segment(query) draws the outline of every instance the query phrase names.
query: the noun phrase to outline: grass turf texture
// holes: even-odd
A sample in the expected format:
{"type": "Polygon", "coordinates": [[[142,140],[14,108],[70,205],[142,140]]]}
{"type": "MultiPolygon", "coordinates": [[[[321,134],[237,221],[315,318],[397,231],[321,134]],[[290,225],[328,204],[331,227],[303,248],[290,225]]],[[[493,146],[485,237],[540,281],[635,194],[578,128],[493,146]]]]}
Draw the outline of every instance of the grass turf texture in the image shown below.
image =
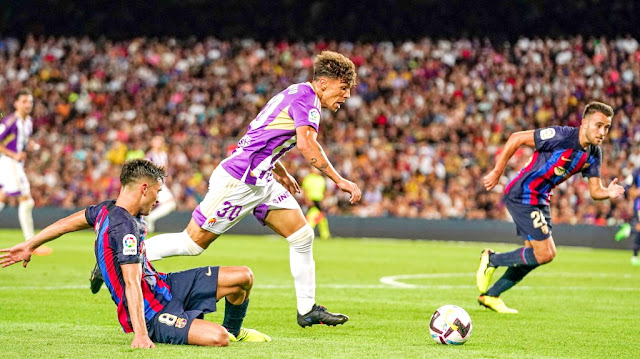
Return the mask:
{"type": "MultiPolygon", "coordinates": [[[[93,266],[93,233],[88,231],[64,236],[50,243],[55,252],[49,257],[34,257],[26,270],[17,265],[0,270],[0,349],[1,357],[56,358],[120,357],[133,354],[143,357],[167,357],[328,358],[602,358],[606,357],[629,358],[637,355],[640,315],[637,305],[640,294],[640,268],[629,266],[629,252],[560,247],[555,261],[536,270],[502,297],[508,305],[521,311],[519,315],[502,315],[480,308],[476,302],[475,273],[480,252],[487,244],[455,242],[339,239],[315,242],[314,248],[317,270],[317,301],[331,310],[348,314],[351,319],[345,325],[336,327],[314,326],[303,330],[295,322],[295,294],[288,261],[288,246],[284,240],[273,237],[223,236],[199,257],[172,257],[155,263],[159,271],[177,271],[205,265],[247,265],[254,270],[255,284],[245,326],[265,332],[274,339],[271,343],[232,343],[226,348],[160,345],[153,350],[130,349],[132,334],[124,335],[116,319],[116,309],[105,287],[95,296],[88,289],[89,273],[93,266]],[[473,334],[464,346],[440,346],[429,338],[428,321],[434,310],[444,304],[456,304],[466,309],[473,320],[473,334]],[[399,281],[396,286],[380,283],[383,276],[424,274],[399,281]]],[[[21,241],[20,231],[0,229],[0,249],[21,241]]],[[[207,315],[206,319],[221,323],[224,310],[222,300],[218,312],[207,315]]],[[[514,250],[515,245],[489,244],[496,251],[514,250]]],[[[498,269],[494,281],[504,272],[498,269]]]]}

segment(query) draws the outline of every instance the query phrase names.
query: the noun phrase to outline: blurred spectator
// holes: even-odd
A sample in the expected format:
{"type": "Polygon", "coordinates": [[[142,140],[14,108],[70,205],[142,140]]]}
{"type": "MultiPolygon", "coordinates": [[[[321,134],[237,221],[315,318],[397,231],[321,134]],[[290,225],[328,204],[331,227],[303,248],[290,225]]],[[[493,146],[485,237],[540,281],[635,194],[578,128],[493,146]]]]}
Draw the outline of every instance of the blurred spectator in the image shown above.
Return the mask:
{"type": "MultiPolygon", "coordinates": [[[[347,206],[348,198],[331,185],[324,205],[328,214],[475,219],[508,219],[501,202],[502,187],[486,194],[480,181],[509,135],[516,131],[551,125],[580,126],[580,110],[590,99],[611,103],[616,111],[608,141],[604,145],[603,182],[619,177],[626,180],[640,164],[640,51],[635,38],[583,38],[579,36],[566,39],[530,38],[498,45],[482,39],[434,40],[399,43],[325,43],[232,41],[137,38],[126,41],[80,38],[29,37],[22,43],[7,38],[13,46],[0,47],[0,98],[10,98],[21,86],[33,89],[36,103],[33,112],[37,141],[43,146],[26,164],[37,206],[78,207],[118,195],[118,166],[137,151],[145,151],[153,134],[163,136],[168,144],[170,185],[181,210],[191,210],[206,192],[206,179],[218,163],[229,152],[266,100],[292,82],[309,80],[312,74],[312,57],[325,47],[345,54],[358,63],[358,83],[345,107],[336,113],[324,112],[319,136],[337,170],[349,178],[355,178],[363,190],[363,205],[347,206]]],[[[555,223],[612,224],[629,218],[628,204],[591,201],[584,179],[572,178],[555,190],[552,208],[555,223]]],[[[521,149],[509,163],[500,187],[517,174],[532,153],[521,149]]],[[[284,163],[294,174],[305,160],[294,150],[284,163]]],[[[8,114],[10,104],[3,102],[0,107],[8,114]]]]}

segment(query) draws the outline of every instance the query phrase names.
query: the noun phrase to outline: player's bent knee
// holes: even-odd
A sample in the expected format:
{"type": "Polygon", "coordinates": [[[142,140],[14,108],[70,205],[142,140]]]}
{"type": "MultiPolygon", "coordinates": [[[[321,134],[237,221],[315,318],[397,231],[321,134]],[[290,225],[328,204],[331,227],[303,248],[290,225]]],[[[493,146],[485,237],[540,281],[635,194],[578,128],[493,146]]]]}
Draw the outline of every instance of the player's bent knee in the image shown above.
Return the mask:
{"type": "Polygon", "coordinates": [[[253,285],[253,272],[250,267],[240,266],[238,270],[238,279],[239,285],[246,289],[250,289],[253,285]]]}
{"type": "Polygon", "coordinates": [[[307,224],[306,224],[293,234],[286,238],[292,248],[293,248],[298,252],[308,252],[312,250],[313,241],[315,236],[312,228],[307,224]]]}
{"type": "Polygon", "coordinates": [[[551,262],[555,257],[556,252],[555,249],[545,249],[547,250],[537,251],[534,252],[536,259],[537,260],[539,264],[545,264],[551,262]]]}
{"type": "Polygon", "coordinates": [[[213,346],[228,346],[229,344],[229,336],[227,332],[224,328],[220,327],[220,329],[216,330],[214,334],[212,336],[213,346]]]}

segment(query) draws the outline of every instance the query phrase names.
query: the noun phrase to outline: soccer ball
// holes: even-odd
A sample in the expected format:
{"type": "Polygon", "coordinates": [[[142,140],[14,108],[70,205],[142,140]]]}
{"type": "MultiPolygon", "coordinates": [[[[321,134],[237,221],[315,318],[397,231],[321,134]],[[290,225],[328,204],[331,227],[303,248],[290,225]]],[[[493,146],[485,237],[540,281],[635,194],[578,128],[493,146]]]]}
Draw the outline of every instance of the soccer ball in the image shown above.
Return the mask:
{"type": "Polygon", "coordinates": [[[438,343],[446,345],[450,344],[455,345],[461,345],[465,343],[471,335],[472,329],[471,319],[467,312],[460,307],[453,305],[446,305],[437,309],[430,318],[429,328],[432,339],[438,343]]]}

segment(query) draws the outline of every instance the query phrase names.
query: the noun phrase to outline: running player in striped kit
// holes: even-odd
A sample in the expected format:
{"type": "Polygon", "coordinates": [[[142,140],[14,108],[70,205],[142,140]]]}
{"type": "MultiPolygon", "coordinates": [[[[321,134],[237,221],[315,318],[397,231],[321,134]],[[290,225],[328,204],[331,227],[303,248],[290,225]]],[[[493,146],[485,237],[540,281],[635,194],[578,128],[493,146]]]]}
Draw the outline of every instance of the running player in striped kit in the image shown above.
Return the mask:
{"type": "Polygon", "coordinates": [[[549,204],[551,190],[575,174],[579,173],[588,178],[589,189],[591,197],[596,200],[616,198],[624,194],[624,188],[617,184],[618,179],[613,179],[608,187],[604,187],[600,176],[600,168],[602,161],[602,152],[599,146],[604,140],[610,128],[614,111],[609,105],[599,102],[590,102],[584,109],[582,122],[579,128],[558,126],[514,133],[509,138],[492,171],[484,177],[485,190],[490,190],[496,186],[509,160],[520,146],[525,145],[536,148],[529,162],[507,186],[505,190],[504,202],[517,227],[517,234],[523,237],[525,246],[514,251],[503,253],[496,253],[486,248],[482,253],[476,277],[477,285],[481,293],[478,299],[480,304],[497,312],[514,314],[519,311],[507,307],[499,296],[522,280],[530,271],[543,264],[550,262],[555,256],[556,250],[553,238],[549,204]],[[498,266],[508,267],[504,275],[489,289],[492,276],[498,266]]]}

